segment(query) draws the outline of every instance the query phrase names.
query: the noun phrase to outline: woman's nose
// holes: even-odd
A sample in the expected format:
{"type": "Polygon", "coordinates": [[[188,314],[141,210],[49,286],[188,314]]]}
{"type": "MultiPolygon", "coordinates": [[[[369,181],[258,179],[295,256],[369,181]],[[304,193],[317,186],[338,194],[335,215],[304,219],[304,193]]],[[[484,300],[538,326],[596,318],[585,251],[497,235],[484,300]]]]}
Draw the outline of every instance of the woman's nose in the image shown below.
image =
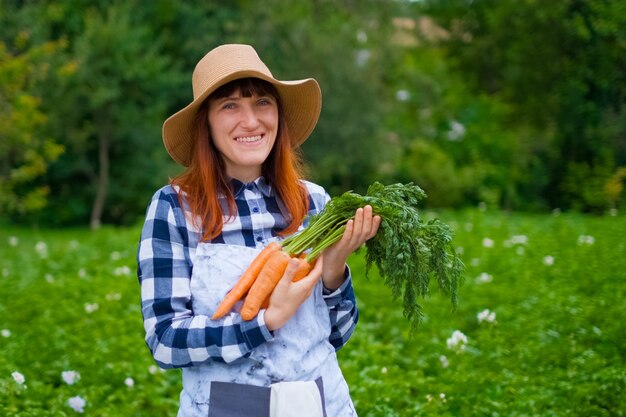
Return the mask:
{"type": "Polygon", "coordinates": [[[254,108],[250,106],[243,106],[241,124],[245,127],[249,129],[253,129],[259,126],[259,118],[254,108]]]}

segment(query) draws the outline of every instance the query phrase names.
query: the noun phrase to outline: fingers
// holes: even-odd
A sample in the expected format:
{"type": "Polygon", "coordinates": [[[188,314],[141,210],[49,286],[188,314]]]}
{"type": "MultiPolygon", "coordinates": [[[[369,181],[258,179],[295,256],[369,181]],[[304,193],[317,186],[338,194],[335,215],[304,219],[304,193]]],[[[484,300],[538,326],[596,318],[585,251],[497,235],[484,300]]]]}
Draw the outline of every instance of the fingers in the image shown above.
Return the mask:
{"type": "Polygon", "coordinates": [[[379,216],[374,216],[372,220],[372,226],[370,230],[370,233],[367,235],[366,240],[368,240],[374,237],[378,231],[379,227],[381,223],[381,217],[379,216]]]}
{"type": "Polygon", "coordinates": [[[374,216],[372,206],[366,205],[365,207],[357,209],[354,218],[347,222],[343,238],[344,244],[353,249],[357,248],[366,241],[372,238],[377,233],[381,220],[380,216],[374,216]]]}
{"type": "Polygon", "coordinates": [[[299,266],[299,262],[297,258],[292,258],[289,262],[281,280],[289,282],[291,282],[295,275],[297,271],[299,266]]]}
{"type": "Polygon", "coordinates": [[[273,331],[283,326],[296,312],[301,305],[309,298],[321,276],[322,262],[318,261],[308,275],[302,279],[296,282],[291,282],[298,268],[298,259],[291,259],[283,276],[274,290],[270,298],[269,305],[265,311],[265,321],[267,328],[273,331]]]}
{"type": "Polygon", "coordinates": [[[291,259],[288,264],[286,269],[282,277],[276,286],[275,290],[284,287],[290,285],[295,275],[298,268],[298,259],[291,259]]]}
{"type": "Polygon", "coordinates": [[[312,268],[309,272],[307,276],[296,282],[291,285],[304,287],[305,290],[309,295],[312,290],[317,282],[321,278],[322,272],[322,267],[323,263],[321,259],[316,260],[312,268]]]}

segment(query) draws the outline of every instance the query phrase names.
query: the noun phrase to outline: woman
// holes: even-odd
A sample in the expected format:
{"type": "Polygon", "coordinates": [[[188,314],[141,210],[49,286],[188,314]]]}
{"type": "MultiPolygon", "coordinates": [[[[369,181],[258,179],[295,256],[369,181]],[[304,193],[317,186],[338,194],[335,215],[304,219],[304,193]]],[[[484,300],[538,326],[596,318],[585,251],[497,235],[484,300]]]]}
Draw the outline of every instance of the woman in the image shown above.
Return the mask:
{"type": "Polygon", "coordinates": [[[347,257],[376,233],[381,219],[372,215],[371,207],[360,208],[348,225],[341,241],[325,251],[306,278],[291,283],[298,262],[290,263],[270,299],[269,305],[250,321],[244,321],[238,313],[240,305],[220,320],[210,319],[217,306],[255,256],[270,242],[282,239],[306,226],[306,216],[319,212],[330,198],[321,187],[302,179],[296,149],[313,131],[321,110],[321,93],[316,80],[277,81],[250,45],[223,45],[212,50],[199,61],[192,75],[194,102],[164,121],[162,138],[170,156],[188,169],[156,193],[149,205],[138,251],[138,274],[141,286],[146,341],[157,363],[164,368],[184,368],[179,416],[333,416],[356,415],[335,354],[351,336],[358,317],[347,257]]]}

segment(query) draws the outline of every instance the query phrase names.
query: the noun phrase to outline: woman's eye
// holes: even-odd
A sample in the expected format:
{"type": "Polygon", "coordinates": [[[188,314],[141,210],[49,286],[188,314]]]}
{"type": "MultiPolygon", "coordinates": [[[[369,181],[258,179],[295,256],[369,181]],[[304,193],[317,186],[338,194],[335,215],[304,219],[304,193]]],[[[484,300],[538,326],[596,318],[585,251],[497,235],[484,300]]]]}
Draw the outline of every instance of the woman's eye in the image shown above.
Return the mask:
{"type": "Polygon", "coordinates": [[[222,107],[224,109],[234,109],[236,107],[235,103],[229,102],[225,103],[224,103],[222,107]]]}
{"type": "Polygon", "coordinates": [[[261,98],[263,99],[259,99],[257,103],[262,106],[271,105],[272,103],[272,101],[270,99],[266,98],[261,98]]]}

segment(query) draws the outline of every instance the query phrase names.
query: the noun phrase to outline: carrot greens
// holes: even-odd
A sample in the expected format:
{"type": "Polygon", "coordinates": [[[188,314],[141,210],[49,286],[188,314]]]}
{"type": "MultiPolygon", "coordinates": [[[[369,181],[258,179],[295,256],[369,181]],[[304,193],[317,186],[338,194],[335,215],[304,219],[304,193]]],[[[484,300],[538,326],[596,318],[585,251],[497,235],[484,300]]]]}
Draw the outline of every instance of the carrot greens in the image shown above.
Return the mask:
{"type": "Polygon", "coordinates": [[[426,297],[429,292],[431,278],[435,278],[439,289],[450,296],[453,307],[457,306],[457,291],[462,281],[463,264],[452,246],[453,234],[449,226],[437,219],[426,221],[421,217],[418,208],[420,202],[427,197],[425,193],[419,186],[412,183],[384,185],[377,182],[370,185],[365,196],[350,191],[332,198],[321,212],[310,218],[308,227],[282,242],[283,250],[295,254],[307,251],[307,261],[312,262],[327,248],[340,240],[348,220],[352,218],[356,209],[368,205],[372,206],[374,214],[381,216],[381,223],[377,235],[366,242],[366,277],[372,266],[376,266],[385,284],[391,289],[393,300],[403,297],[403,313],[410,322],[414,331],[423,318],[422,308],[418,302],[418,297],[426,297]]]}

